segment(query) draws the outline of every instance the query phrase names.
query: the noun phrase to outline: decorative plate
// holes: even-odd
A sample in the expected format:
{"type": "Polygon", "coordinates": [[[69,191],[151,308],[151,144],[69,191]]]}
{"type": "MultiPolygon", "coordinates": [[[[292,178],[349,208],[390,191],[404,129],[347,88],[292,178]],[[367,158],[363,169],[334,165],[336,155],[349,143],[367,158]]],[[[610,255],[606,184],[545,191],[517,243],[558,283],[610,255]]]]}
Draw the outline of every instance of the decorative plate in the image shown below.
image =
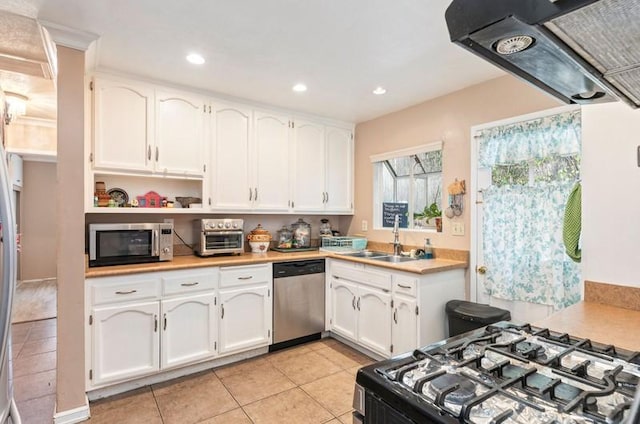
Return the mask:
{"type": "Polygon", "coordinates": [[[107,191],[107,192],[116,203],[118,207],[125,207],[129,200],[129,198],[127,192],[122,189],[118,188],[112,188],[107,191]]]}

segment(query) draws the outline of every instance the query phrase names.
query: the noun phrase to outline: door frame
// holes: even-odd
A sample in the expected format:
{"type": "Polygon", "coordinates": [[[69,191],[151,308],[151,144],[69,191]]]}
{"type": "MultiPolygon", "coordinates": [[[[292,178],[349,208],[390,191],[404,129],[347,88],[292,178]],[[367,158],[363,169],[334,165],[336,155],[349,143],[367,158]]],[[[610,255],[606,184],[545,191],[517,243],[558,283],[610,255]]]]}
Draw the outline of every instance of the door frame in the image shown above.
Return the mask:
{"type": "Polygon", "coordinates": [[[470,130],[471,158],[471,176],[470,208],[471,216],[470,253],[469,261],[470,267],[470,301],[477,302],[478,296],[478,279],[477,275],[478,259],[478,244],[481,240],[479,233],[481,229],[479,225],[478,214],[478,138],[477,133],[482,130],[494,127],[529,121],[542,118],[553,115],[580,110],[581,110],[581,105],[567,105],[522,115],[472,126],[470,130]]]}

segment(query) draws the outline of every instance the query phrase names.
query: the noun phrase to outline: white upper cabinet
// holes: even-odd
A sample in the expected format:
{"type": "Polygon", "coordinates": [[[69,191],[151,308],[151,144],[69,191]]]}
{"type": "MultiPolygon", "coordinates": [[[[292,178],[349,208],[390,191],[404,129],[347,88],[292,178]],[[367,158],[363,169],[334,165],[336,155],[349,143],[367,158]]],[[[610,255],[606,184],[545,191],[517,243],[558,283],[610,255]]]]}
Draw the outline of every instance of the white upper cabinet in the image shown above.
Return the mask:
{"type": "Polygon", "coordinates": [[[252,178],[254,187],[253,205],[254,209],[269,211],[287,211],[290,207],[290,190],[291,168],[289,164],[292,159],[291,155],[290,128],[291,122],[288,116],[256,111],[254,115],[254,122],[255,136],[253,142],[251,163],[253,172],[252,178]]]}
{"type": "Polygon", "coordinates": [[[156,140],[153,156],[156,172],[175,175],[198,176],[203,176],[205,159],[204,155],[205,125],[205,119],[209,119],[208,107],[202,97],[188,94],[173,92],[166,92],[157,90],[155,100],[155,122],[156,128],[155,132],[156,140]]]}
{"type": "Polygon", "coordinates": [[[312,122],[296,120],[294,128],[295,156],[294,199],[294,210],[314,212],[324,210],[325,188],[325,144],[324,140],[325,134],[324,126],[312,122]]]}
{"type": "Polygon", "coordinates": [[[353,140],[351,130],[321,125],[316,123],[296,120],[294,129],[296,154],[294,202],[293,209],[297,212],[320,212],[351,213],[353,209],[353,140]]]}
{"type": "Polygon", "coordinates": [[[325,175],[326,187],[325,207],[327,211],[338,212],[352,212],[353,208],[353,142],[351,130],[333,127],[326,127],[325,133],[326,143],[326,171],[325,175]]]}
{"type": "Polygon", "coordinates": [[[153,168],[152,147],[154,141],[152,120],[153,116],[154,96],[154,88],[146,85],[127,82],[113,81],[96,77],[93,82],[93,109],[94,113],[93,154],[93,167],[99,169],[152,172],[153,168]]]}
{"type": "Polygon", "coordinates": [[[251,121],[252,111],[248,108],[214,103],[212,112],[214,139],[211,158],[212,172],[211,206],[215,209],[234,210],[245,210],[250,208],[254,194],[254,190],[250,182],[249,154],[251,138],[251,121]]]}

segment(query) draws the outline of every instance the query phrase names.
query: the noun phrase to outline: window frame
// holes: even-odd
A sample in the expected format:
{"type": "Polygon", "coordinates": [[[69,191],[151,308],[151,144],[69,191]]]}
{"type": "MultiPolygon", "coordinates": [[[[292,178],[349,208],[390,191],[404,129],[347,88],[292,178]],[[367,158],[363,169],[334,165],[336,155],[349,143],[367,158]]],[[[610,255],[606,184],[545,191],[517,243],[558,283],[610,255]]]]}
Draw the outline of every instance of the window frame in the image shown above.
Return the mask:
{"type": "MultiPolygon", "coordinates": [[[[381,162],[393,177],[394,173],[386,161],[392,159],[434,151],[440,151],[444,154],[444,143],[440,140],[425,144],[379,154],[371,155],[370,159],[373,169],[373,230],[387,230],[387,227],[383,227],[382,218],[382,194],[380,188],[382,185],[382,172],[379,172],[377,166],[381,162]]],[[[414,223],[413,218],[412,202],[415,197],[415,187],[414,183],[409,183],[409,213],[408,222],[409,228],[400,228],[401,231],[436,232],[435,222],[433,222],[433,227],[413,228],[414,223]]],[[[413,172],[413,167],[407,178],[411,180],[415,179],[413,172]]],[[[394,186],[394,198],[397,198],[397,183],[394,186]]],[[[441,187],[440,193],[442,205],[443,187],[441,187]]],[[[441,169],[440,173],[443,181],[444,169],[441,169]]],[[[444,168],[444,156],[441,161],[443,161],[442,168],[444,168]]]]}

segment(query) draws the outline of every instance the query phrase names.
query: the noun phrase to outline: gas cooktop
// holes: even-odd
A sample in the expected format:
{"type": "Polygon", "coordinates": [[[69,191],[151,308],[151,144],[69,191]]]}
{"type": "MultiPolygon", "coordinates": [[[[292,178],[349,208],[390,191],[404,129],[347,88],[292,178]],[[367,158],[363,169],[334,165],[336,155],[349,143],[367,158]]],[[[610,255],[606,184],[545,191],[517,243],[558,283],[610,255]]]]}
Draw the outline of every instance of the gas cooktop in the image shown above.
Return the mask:
{"type": "Polygon", "coordinates": [[[483,424],[516,423],[560,423],[564,424],[623,423],[631,416],[631,408],[640,377],[640,354],[528,325],[519,325],[503,322],[417,350],[412,353],[371,365],[358,371],[355,404],[365,405],[363,423],[458,422],[483,424]],[[366,402],[357,402],[358,396],[366,397],[366,402]]]}

